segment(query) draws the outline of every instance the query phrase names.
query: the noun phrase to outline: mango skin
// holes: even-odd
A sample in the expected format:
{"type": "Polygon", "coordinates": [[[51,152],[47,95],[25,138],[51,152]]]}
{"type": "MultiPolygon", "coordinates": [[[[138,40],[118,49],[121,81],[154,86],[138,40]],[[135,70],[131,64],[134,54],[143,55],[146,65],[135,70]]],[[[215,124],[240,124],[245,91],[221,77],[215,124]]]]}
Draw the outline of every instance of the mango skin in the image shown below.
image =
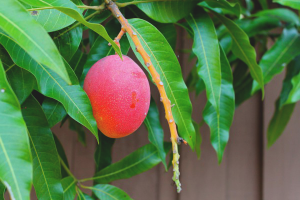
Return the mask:
{"type": "Polygon", "coordinates": [[[93,65],[86,75],[83,88],[89,97],[92,107],[94,116],[96,120],[99,130],[108,137],[113,138],[121,138],[129,135],[138,129],[143,122],[148,112],[150,104],[150,88],[148,80],[145,74],[137,64],[130,58],[123,55],[123,62],[118,55],[111,55],[101,59],[93,65]]]}

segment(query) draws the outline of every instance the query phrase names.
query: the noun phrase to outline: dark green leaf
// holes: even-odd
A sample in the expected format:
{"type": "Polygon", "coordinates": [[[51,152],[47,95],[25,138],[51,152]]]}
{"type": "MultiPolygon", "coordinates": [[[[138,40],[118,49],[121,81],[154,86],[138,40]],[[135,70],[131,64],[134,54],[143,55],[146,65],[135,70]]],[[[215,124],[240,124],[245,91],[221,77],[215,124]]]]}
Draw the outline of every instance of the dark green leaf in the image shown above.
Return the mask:
{"type": "Polygon", "coordinates": [[[61,178],[60,163],[52,133],[50,129],[45,115],[40,105],[36,99],[31,95],[27,99],[22,105],[22,113],[28,129],[30,142],[31,142],[31,149],[33,160],[33,183],[38,199],[41,200],[45,199],[62,200],[63,198],[63,189],[60,180],[61,178]]]}
{"type": "Polygon", "coordinates": [[[206,88],[206,92],[208,100],[219,114],[220,101],[221,81],[221,75],[220,52],[219,45],[217,35],[212,21],[208,14],[202,9],[196,14],[192,14],[186,19],[193,30],[194,34],[194,38],[193,51],[196,55],[198,59],[197,67],[200,78],[204,81],[206,88]]]}
{"type": "MultiPolygon", "coordinates": [[[[65,166],[69,168],[69,166],[67,158],[64,150],[62,145],[58,139],[55,134],[53,134],[56,146],[57,151],[60,159],[62,160],[60,161],[65,163],[63,164],[67,165],[65,166]]],[[[68,174],[62,165],[61,166],[61,170],[62,178],[64,178],[70,175],[68,175],[68,174]]]]}
{"type": "Polygon", "coordinates": [[[55,100],[51,98],[46,98],[43,102],[42,107],[46,116],[50,128],[51,128],[63,119],[67,114],[62,104],[55,100]]]}
{"type": "Polygon", "coordinates": [[[174,23],[188,15],[199,0],[159,0],[161,1],[153,0],[122,0],[119,2],[129,2],[135,4],[140,9],[151,18],[159,22],[164,23],[174,23]]]}
{"type": "Polygon", "coordinates": [[[196,132],[196,144],[195,149],[197,156],[198,159],[200,159],[201,155],[201,150],[202,138],[200,132],[200,127],[197,123],[193,121],[193,124],[195,128],[196,132]]]}
{"type": "Polygon", "coordinates": [[[283,5],[288,6],[292,8],[300,10],[300,1],[294,0],[273,0],[273,2],[279,3],[283,5]]]}
{"type": "Polygon", "coordinates": [[[215,14],[221,22],[225,25],[233,40],[232,51],[234,54],[236,56],[246,63],[250,69],[251,77],[252,75],[253,79],[257,81],[262,89],[263,97],[264,95],[264,83],[262,71],[259,65],[257,64],[256,59],[256,54],[255,50],[253,46],[251,46],[249,39],[245,32],[238,27],[234,22],[227,18],[223,16],[216,13],[215,14]]]}
{"type": "MultiPolygon", "coordinates": [[[[91,49],[88,55],[86,63],[85,62],[83,73],[80,79],[81,86],[82,84],[83,86],[84,79],[87,73],[92,66],[94,64],[99,60],[107,56],[115,54],[112,47],[108,45],[107,41],[102,38],[103,37],[98,37],[91,48],[91,49]]],[[[115,37],[117,36],[119,32],[121,27],[118,21],[116,20],[111,20],[111,21],[107,23],[106,28],[110,36],[115,37]]],[[[123,55],[126,55],[130,47],[127,39],[124,35],[120,41],[120,44],[123,55]]]]}
{"type": "Polygon", "coordinates": [[[159,113],[154,100],[152,99],[151,98],[150,107],[148,113],[144,121],[144,125],[145,124],[148,131],[148,138],[151,143],[157,148],[159,155],[160,158],[165,167],[166,171],[167,169],[166,158],[166,154],[164,150],[164,143],[163,141],[164,137],[164,133],[159,120],[159,113]]]}
{"type": "Polygon", "coordinates": [[[77,50],[77,51],[69,63],[70,63],[70,65],[74,71],[78,79],[81,77],[83,70],[85,64],[87,60],[87,55],[83,53],[79,50],[77,50]]]}
{"type": "Polygon", "coordinates": [[[61,183],[63,188],[64,200],[71,200],[75,199],[76,193],[76,180],[72,179],[74,178],[69,176],[61,180],[61,183]]]}
{"type": "Polygon", "coordinates": [[[97,147],[94,155],[94,159],[96,164],[96,171],[99,171],[110,165],[112,161],[112,147],[115,141],[115,139],[107,137],[99,131],[99,143],[97,147]]]}
{"type": "Polygon", "coordinates": [[[216,111],[212,105],[208,101],[203,112],[203,118],[210,128],[211,136],[211,142],[213,146],[217,153],[219,163],[221,163],[225,148],[229,138],[229,132],[233,119],[235,108],[235,97],[232,83],[233,79],[230,65],[223,50],[221,48],[221,57],[222,79],[222,84],[221,91],[220,104],[219,111],[216,111]]]}
{"type": "Polygon", "coordinates": [[[50,68],[59,75],[66,81],[70,84],[70,80],[69,78],[62,59],[54,43],[40,24],[35,21],[20,3],[16,0],[11,0],[7,1],[2,1],[0,9],[0,28],[2,29],[14,39],[33,59],[42,64],[50,68]]]}
{"type": "Polygon", "coordinates": [[[6,189],[5,185],[1,182],[0,183],[0,200],[5,200],[4,197],[4,196],[6,189]]]}
{"type": "Polygon", "coordinates": [[[96,122],[93,116],[91,105],[89,100],[86,94],[80,86],[75,82],[79,82],[78,81],[75,74],[70,67],[66,63],[71,80],[77,85],[68,85],[59,77],[54,73],[46,68],[41,64],[32,59],[22,48],[20,48],[16,42],[5,35],[0,33],[0,43],[5,46],[13,60],[17,65],[29,71],[34,74],[37,80],[38,86],[39,91],[46,96],[53,98],[57,100],[63,104],[67,112],[71,117],[85,126],[97,137],[97,130],[98,130],[96,122]]]}
{"type": "Polygon", "coordinates": [[[300,98],[300,74],[298,71],[300,70],[298,69],[300,66],[300,56],[297,56],[294,62],[290,65],[293,66],[294,70],[298,70],[297,69],[299,70],[295,72],[296,76],[295,74],[291,79],[291,86],[290,84],[291,89],[290,90],[286,89],[287,90],[282,90],[282,94],[284,92],[290,91],[286,100],[286,102],[284,98],[281,98],[280,106],[296,103],[300,98]]]}
{"type": "Polygon", "coordinates": [[[8,82],[6,78],[4,69],[0,60],[0,131],[0,170],[0,179],[7,189],[12,199],[19,199],[17,200],[29,199],[32,182],[32,160],[30,152],[30,146],[28,138],[26,125],[22,117],[21,109],[18,100],[8,82]]]}
{"type": "Polygon", "coordinates": [[[43,7],[52,7],[68,15],[97,33],[110,43],[111,43],[113,48],[117,52],[120,57],[122,56],[121,50],[120,49],[107,33],[104,27],[100,24],[90,23],[85,20],[79,10],[80,9],[77,9],[76,5],[71,3],[72,2],[68,2],[68,5],[65,4],[65,0],[50,0],[46,2],[42,0],[22,0],[22,1],[34,6],[43,7]]]}
{"type": "MultiPolygon", "coordinates": [[[[149,56],[151,60],[154,67],[159,74],[162,81],[168,97],[170,99],[171,103],[176,105],[172,109],[172,111],[174,118],[179,130],[179,134],[188,142],[192,149],[194,148],[195,140],[195,131],[192,122],[191,118],[192,106],[189,97],[187,88],[182,77],[182,74],[179,62],[171,47],[167,41],[161,33],[153,26],[147,22],[143,20],[139,19],[130,19],[128,21],[140,40],[143,47],[149,56]]],[[[148,70],[148,68],[145,64],[140,54],[134,51],[135,54],[144,68],[148,70]]],[[[136,48],[133,42],[130,38],[130,44],[132,48],[136,48]]]]}
{"type": "Polygon", "coordinates": [[[129,195],[119,188],[112,185],[106,184],[98,184],[92,187],[89,187],[93,192],[99,199],[108,200],[131,200],[131,197],[130,199],[129,195]]]}
{"type": "Polygon", "coordinates": [[[277,9],[273,9],[260,11],[253,15],[254,16],[258,16],[256,17],[263,16],[270,17],[274,19],[278,19],[285,22],[293,24],[299,25],[300,23],[299,17],[292,11],[288,9],[284,8],[275,8],[277,9]]]}
{"type": "Polygon", "coordinates": [[[262,8],[264,9],[268,9],[268,4],[267,0],[258,0],[261,5],[262,8]]]}
{"type": "Polygon", "coordinates": [[[86,140],[85,131],[83,130],[83,126],[71,118],[69,118],[69,129],[75,131],[77,133],[78,141],[82,143],[82,145],[86,146],[86,140]]]}
{"type": "Polygon", "coordinates": [[[131,177],[146,171],[152,168],[158,164],[161,160],[159,156],[157,148],[151,144],[147,144],[127,156],[121,160],[111,165],[96,173],[94,177],[92,178],[94,179],[96,183],[108,183],[115,180],[130,178],[131,177]]]}
{"type": "Polygon", "coordinates": [[[65,59],[65,60],[69,62],[75,53],[77,51],[82,39],[83,35],[83,30],[82,26],[76,26],[78,27],[71,29],[73,30],[69,30],[69,28],[66,28],[56,32],[53,35],[53,39],[58,49],[61,54],[65,59]]]}
{"type": "MultiPolygon", "coordinates": [[[[241,8],[240,9],[240,4],[238,3],[231,3],[225,0],[205,0],[206,4],[213,8],[220,8],[225,10],[231,13],[236,15],[238,17],[240,16],[241,8]]],[[[199,4],[199,5],[203,5],[203,2],[199,4]]]]}
{"type": "MultiPolygon", "coordinates": [[[[264,83],[266,84],[270,82],[275,75],[281,73],[285,67],[286,63],[288,63],[296,56],[300,54],[300,35],[297,30],[298,29],[292,28],[288,29],[284,29],[282,34],[281,36],[275,43],[263,56],[259,64],[261,66],[263,73],[264,79],[264,83]]],[[[253,84],[252,94],[258,90],[260,88],[256,81],[253,84]]]]}

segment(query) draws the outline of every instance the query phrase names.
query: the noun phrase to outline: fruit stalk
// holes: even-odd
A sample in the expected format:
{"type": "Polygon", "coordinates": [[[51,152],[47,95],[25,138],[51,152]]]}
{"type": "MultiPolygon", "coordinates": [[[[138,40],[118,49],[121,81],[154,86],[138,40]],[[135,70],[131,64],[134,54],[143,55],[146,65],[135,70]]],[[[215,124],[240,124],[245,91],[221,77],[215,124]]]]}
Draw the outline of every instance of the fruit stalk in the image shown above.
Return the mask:
{"type": "Polygon", "coordinates": [[[179,158],[180,156],[178,150],[178,144],[185,143],[186,145],[186,141],[179,137],[178,135],[171,108],[172,108],[171,103],[167,96],[165,89],[158,73],[151,62],[150,57],[145,50],[142,45],[138,38],[137,33],[135,33],[125,18],[120,11],[117,5],[111,0],[105,0],[106,6],[118,20],[122,26],[121,32],[127,32],[136,46],[136,50],[139,52],[143,59],[145,64],[148,68],[158,89],[160,94],[160,99],[164,106],[165,112],[165,116],[168,122],[171,134],[171,138],[173,154],[173,158],[172,162],[174,174],[173,175],[173,179],[177,187],[178,194],[181,190],[181,185],[179,179],[180,172],[179,171],[179,158]]]}

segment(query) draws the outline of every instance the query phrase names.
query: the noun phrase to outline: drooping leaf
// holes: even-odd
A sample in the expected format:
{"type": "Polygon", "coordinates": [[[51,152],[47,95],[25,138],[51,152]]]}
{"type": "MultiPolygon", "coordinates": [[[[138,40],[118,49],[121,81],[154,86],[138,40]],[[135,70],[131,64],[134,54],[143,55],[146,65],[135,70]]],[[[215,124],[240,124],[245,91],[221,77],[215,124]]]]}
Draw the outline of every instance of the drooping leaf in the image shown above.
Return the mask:
{"type": "Polygon", "coordinates": [[[83,35],[83,27],[81,26],[76,26],[78,27],[71,29],[73,30],[66,31],[70,28],[66,28],[56,32],[53,35],[52,33],[53,40],[55,43],[58,49],[61,54],[65,59],[65,60],[69,62],[78,49],[79,46],[81,42],[83,35]]]}
{"type": "Polygon", "coordinates": [[[100,24],[91,23],[85,20],[80,11],[76,6],[75,4],[69,1],[67,5],[66,4],[66,0],[49,0],[46,2],[43,0],[21,0],[24,2],[29,4],[33,6],[44,7],[52,7],[73,18],[97,33],[110,43],[112,44],[112,46],[121,58],[122,54],[120,49],[107,33],[104,27],[100,24]]]}
{"type": "Polygon", "coordinates": [[[221,71],[220,56],[220,52],[217,35],[212,21],[208,14],[202,9],[197,12],[199,14],[192,14],[186,19],[193,30],[194,34],[194,38],[193,51],[198,58],[197,67],[198,73],[200,77],[204,82],[206,87],[206,92],[208,100],[219,114],[220,101],[221,81],[221,71]]]}
{"type": "Polygon", "coordinates": [[[117,2],[129,2],[133,4],[137,4],[135,5],[151,18],[159,22],[164,23],[173,23],[183,18],[189,14],[193,8],[200,0],[158,0],[160,1],[154,0],[122,0],[117,2]]]}
{"type": "Polygon", "coordinates": [[[292,11],[288,9],[284,8],[275,8],[277,9],[272,9],[260,11],[254,14],[253,16],[259,17],[260,16],[264,16],[273,18],[278,19],[285,22],[292,24],[299,25],[300,23],[299,17],[292,11]]]}
{"type": "Polygon", "coordinates": [[[164,137],[164,133],[159,120],[159,115],[158,110],[156,106],[156,104],[153,99],[151,99],[150,106],[148,113],[144,121],[144,125],[145,124],[148,131],[148,138],[151,143],[157,148],[159,155],[160,158],[165,167],[165,170],[167,170],[166,158],[166,154],[164,150],[164,146],[163,141],[164,137]]]}
{"type": "MultiPolygon", "coordinates": [[[[162,81],[168,97],[172,104],[176,104],[172,109],[173,116],[178,127],[179,133],[184,139],[188,142],[192,149],[194,148],[195,140],[195,131],[192,123],[191,116],[192,106],[188,95],[188,91],[186,86],[183,80],[180,65],[173,50],[164,37],[156,28],[147,22],[143,20],[139,19],[130,19],[128,21],[140,40],[143,47],[149,56],[154,67],[159,74],[162,81]]],[[[134,51],[135,54],[144,68],[148,70],[148,68],[145,64],[140,54],[134,51]]],[[[134,42],[130,39],[130,44],[133,49],[135,48],[134,42]]]]}
{"type": "Polygon", "coordinates": [[[60,164],[53,136],[48,124],[47,119],[40,105],[36,99],[31,95],[27,99],[22,105],[22,113],[28,129],[29,137],[31,145],[31,151],[33,159],[33,183],[38,199],[41,200],[45,199],[62,200],[63,198],[63,190],[62,186],[60,182],[61,177],[60,164]]]}
{"type": "Polygon", "coordinates": [[[54,43],[51,39],[47,33],[40,24],[35,21],[20,3],[16,0],[10,0],[1,2],[0,13],[0,28],[2,29],[14,39],[33,59],[51,69],[69,83],[70,81],[62,59],[54,43]]]}
{"type": "Polygon", "coordinates": [[[193,124],[195,128],[196,132],[196,144],[195,149],[197,156],[198,160],[200,159],[201,155],[201,150],[202,138],[200,132],[200,128],[199,124],[198,124],[194,121],[193,120],[193,124]]]}
{"type": "MultiPolygon", "coordinates": [[[[54,139],[56,146],[56,147],[59,157],[61,164],[62,162],[66,165],[65,166],[69,168],[69,166],[67,158],[63,147],[59,140],[55,134],[53,134],[54,139]]],[[[66,171],[62,165],[61,166],[61,172],[62,178],[64,178],[70,175],[66,172],[66,171]]]]}
{"type": "Polygon", "coordinates": [[[280,96],[277,100],[275,106],[275,112],[269,124],[267,134],[268,143],[268,147],[269,147],[274,144],[283,132],[288,123],[291,116],[293,112],[295,107],[295,103],[287,104],[285,104],[293,87],[292,80],[293,78],[299,75],[300,71],[300,56],[298,56],[288,65],[287,70],[286,76],[283,82],[283,86],[281,91],[280,96]]]}
{"type": "MultiPolygon", "coordinates": [[[[107,41],[102,38],[103,37],[98,37],[91,48],[88,55],[87,60],[84,66],[83,72],[81,77],[80,80],[81,85],[83,85],[84,79],[87,73],[92,66],[94,64],[99,60],[107,56],[115,54],[115,53],[112,47],[108,45],[107,41]]],[[[115,37],[117,36],[119,32],[121,27],[118,21],[116,20],[111,20],[105,26],[110,36],[115,37]]],[[[124,35],[120,41],[121,50],[123,55],[126,55],[129,50],[129,46],[130,47],[126,36],[124,35]]]]}
{"type": "Polygon", "coordinates": [[[263,97],[264,95],[264,81],[263,77],[262,70],[256,61],[256,54],[255,50],[253,46],[251,46],[249,39],[245,32],[238,27],[234,22],[227,18],[223,16],[216,13],[215,14],[218,18],[226,27],[233,40],[232,49],[232,53],[239,58],[248,65],[252,78],[257,81],[262,89],[263,97]]]}
{"type": "Polygon", "coordinates": [[[112,185],[106,184],[98,184],[92,187],[89,187],[93,192],[99,199],[108,200],[131,200],[131,197],[130,199],[129,195],[119,188],[112,185]]]}
{"type": "Polygon", "coordinates": [[[67,114],[62,104],[55,100],[51,98],[47,98],[43,101],[42,106],[42,107],[46,116],[50,128],[51,128],[63,119],[67,114]]]}
{"type": "Polygon", "coordinates": [[[75,74],[69,66],[68,70],[70,78],[77,85],[68,85],[58,76],[53,72],[44,67],[45,66],[41,64],[32,59],[17,43],[6,35],[0,33],[0,43],[5,47],[15,63],[19,66],[27,70],[32,73],[36,77],[39,91],[46,96],[57,100],[62,103],[68,114],[74,119],[88,128],[95,136],[97,139],[97,127],[95,119],[94,119],[90,102],[86,94],[83,90],[78,84],[78,81],[75,74]]]}
{"type": "Polygon", "coordinates": [[[94,159],[96,164],[96,171],[99,171],[110,165],[112,161],[112,147],[115,141],[115,139],[107,137],[99,131],[99,143],[97,147],[94,155],[94,159]]]}
{"type": "MultiPolygon", "coordinates": [[[[281,106],[296,103],[300,98],[300,73],[296,73],[291,79],[291,88],[289,94],[287,95],[288,97],[285,102],[285,99],[281,98],[283,100],[280,103],[281,106]]],[[[290,66],[294,66],[295,69],[298,69],[300,65],[300,56],[297,56],[294,62],[295,63],[291,63],[292,65],[290,66]]],[[[285,90],[281,91],[284,92],[284,91],[285,90]]],[[[287,91],[286,89],[285,92],[287,91]]]]}
{"type": "MultiPolygon", "coordinates": [[[[108,183],[115,180],[130,178],[131,177],[146,171],[152,168],[158,164],[161,160],[159,156],[157,148],[151,144],[147,144],[127,156],[121,160],[117,162],[112,164],[98,172],[97,172],[93,178],[94,179],[96,183],[108,183]]],[[[170,148],[170,145],[167,149],[168,152],[170,148]]]]}
{"type": "Polygon", "coordinates": [[[233,119],[235,108],[235,97],[232,83],[233,79],[230,65],[222,48],[221,50],[221,61],[222,77],[222,81],[220,103],[219,111],[216,111],[209,101],[207,103],[203,112],[203,118],[210,128],[211,136],[211,142],[213,146],[217,153],[219,163],[221,163],[225,148],[229,138],[229,132],[233,119]]]}
{"type": "MultiPolygon", "coordinates": [[[[238,17],[240,16],[241,8],[240,9],[240,4],[238,3],[231,3],[225,0],[205,0],[206,4],[213,8],[220,8],[225,10],[237,16],[238,17]]],[[[200,2],[202,3],[199,3],[199,5],[203,5],[204,2],[200,2]]]]}
{"type": "Polygon", "coordinates": [[[78,79],[81,77],[83,70],[85,64],[87,60],[87,55],[82,52],[79,50],[77,50],[77,51],[69,63],[72,68],[74,71],[78,79]]]}
{"type": "Polygon", "coordinates": [[[21,109],[18,100],[8,82],[6,78],[4,69],[1,60],[0,63],[0,131],[0,170],[0,179],[7,189],[12,199],[24,200],[29,200],[32,183],[32,160],[30,152],[30,146],[28,138],[26,125],[22,117],[21,109]]]}
{"type": "Polygon", "coordinates": [[[83,131],[83,126],[71,118],[69,118],[69,129],[75,131],[77,134],[78,141],[82,143],[83,146],[86,146],[86,137],[84,129],[83,131]]]}
{"type": "Polygon", "coordinates": [[[76,180],[73,179],[73,177],[69,176],[61,180],[61,182],[63,189],[63,194],[64,200],[71,200],[75,199],[76,193],[76,180]]]}
{"type": "Polygon", "coordinates": [[[294,0],[273,0],[273,2],[279,3],[283,5],[288,6],[295,9],[300,10],[300,1],[294,0]]]}
{"type": "MultiPolygon", "coordinates": [[[[263,56],[259,64],[260,65],[263,72],[264,79],[264,83],[266,84],[270,82],[275,75],[281,73],[285,67],[286,63],[288,63],[295,57],[300,54],[300,48],[299,50],[300,42],[300,35],[297,30],[298,29],[293,28],[287,29],[288,28],[284,29],[282,34],[278,40],[275,43],[263,56]]],[[[258,90],[260,88],[256,81],[253,84],[252,94],[258,90]]]]}

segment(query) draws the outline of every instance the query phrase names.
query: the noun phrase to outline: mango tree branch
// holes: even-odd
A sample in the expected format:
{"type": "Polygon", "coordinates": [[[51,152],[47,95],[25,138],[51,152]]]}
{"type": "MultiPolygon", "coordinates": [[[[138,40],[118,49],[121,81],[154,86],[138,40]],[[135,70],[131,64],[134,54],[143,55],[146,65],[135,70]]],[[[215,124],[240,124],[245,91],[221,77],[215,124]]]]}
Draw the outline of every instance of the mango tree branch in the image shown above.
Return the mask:
{"type": "Polygon", "coordinates": [[[173,159],[172,161],[174,174],[173,179],[177,187],[177,192],[181,192],[181,185],[179,181],[179,174],[180,176],[179,168],[179,154],[177,145],[183,142],[186,143],[183,139],[178,136],[175,122],[172,113],[171,107],[171,103],[167,96],[163,83],[160,78],[160,76],[154,67],[151,61],[149,56],[143,47],[136,33],[132,29],[128,22],[124,17],[120,11],[117,5],[113,1],[109,0],[105,0],[107,7],[118,20],[122,26],[122,31],[127,32],[133,41],[136,47],[136,49],[141,55],[153,78],[153,80],[158,88],[161,97],[160,101],[161,100],[164,106],[165,112],[165,116],[168,122],[171,134],[171,138],[173,153],[173,159]]]}

